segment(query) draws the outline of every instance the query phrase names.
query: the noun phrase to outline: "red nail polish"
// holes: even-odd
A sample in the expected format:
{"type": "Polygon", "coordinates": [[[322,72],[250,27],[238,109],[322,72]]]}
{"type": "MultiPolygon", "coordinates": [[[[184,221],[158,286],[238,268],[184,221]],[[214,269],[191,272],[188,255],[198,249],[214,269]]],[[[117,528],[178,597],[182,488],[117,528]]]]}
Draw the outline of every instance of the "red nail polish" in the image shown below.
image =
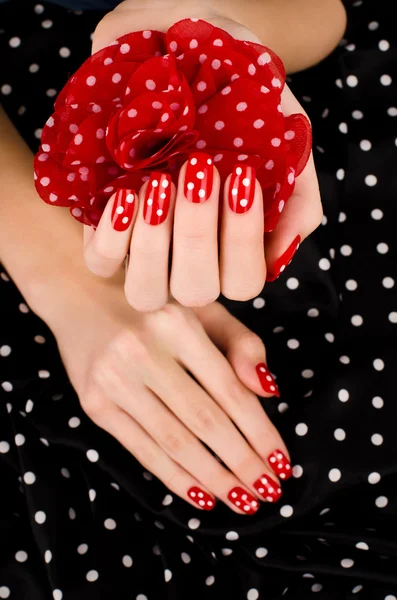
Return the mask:
{"type": "Polygon", "coordinates": [[[266,393],[273,394],[280,398],[280,393],[277,385],[266,364],[265,363],[261,363],[256,366],[256,371],[260,382],[262,387],[266,393]]]}
{"type": "Polygon", "coordinates": [[[276,280],[279,276],[291,262],[295,254],[299,247],[301,239],[299,234],[293,241],[288,248],[284,253],[275,263],[272,270],[269,270],[267,277],[267,281],[270,282],[276,280]]]}
{"type": "Polygon", "coordinates": [[[187,493],[190,498],[203,509],[208,511],[213,509],[215,506],[215,499],[209,494],[200,488],[198,487],[191,487],[187,493]]]}
{"type": "Polygon", "coordinates": [[[238,509],[247,514],[252,514],[256,513],[259,507],[259,503],[254,496],[244,489],[240,487],[235,487],[228,493],[228,498],[238,509]]]}
{"type": "Polygon", "coordinates": [[[211,156],[205,153],[196,152],[190,156],[186,169],[184,191],[187,200],[196,203],[203,203],[210,197],[213,185],[213,173],[214,169],[213,164],[213,160],[211,156]]]}
{"type": "Polygon", "coordinates": [[[282,494],[282,491],[278,483],[273,480],[272,478],[265,474],[258,479],[258,480],[254,482],[253,486],[264,499],[269,502],[275,502],[279,500],[282,494]]]}
{"type": "Polygon", "coordinates": [[[148,183],[145,196],[143,211],[143,216],[146,223],[153,225],[161,224],[166,219],[168,212],[170,203],[171,189],[171,178],[169,174],[153,172],[148,183]]]}
{"type": "Polygon", "coordinates": [[[135,191],[128,189],[121,189],[116,192],[113,204],[111,216],[112,227],[117,231],[123,231],[127,230],[131,223],[133,217],[135,206],[135,191]]]}
{"type": "Polygon", "coordinates": [[[233,212],[240,214],[247,212],[251,208],[254,198],[255,193],[256,173],[254,168],[249,166],[236,165],[231,176],[228,195],[229,206],[233,212]]]}
{"type": "Polygon", "coordinates": [[[285,480],[289,479],[292,475],[292,470],[291,465],[289,461],[282,451],[278,449],[269,455],[268,459],[270,466],[272,469],[280,479],[285,480]]]}

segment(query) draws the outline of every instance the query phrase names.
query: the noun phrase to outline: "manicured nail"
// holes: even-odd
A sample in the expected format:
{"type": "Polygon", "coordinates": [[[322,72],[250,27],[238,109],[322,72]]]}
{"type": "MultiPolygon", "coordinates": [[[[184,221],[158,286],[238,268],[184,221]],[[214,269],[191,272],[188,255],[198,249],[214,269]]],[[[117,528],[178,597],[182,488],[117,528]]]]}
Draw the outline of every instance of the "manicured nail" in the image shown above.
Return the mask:
{"type": "Polygon", "coordinates": [[[190,499],[192,499],[196,504],[202,508],[207,511],[212,510],[215,506],[215,499],[209,494],[200,488],[198,487],[191,487],[187,493],[190,499]]]}
{"type": "Polygon", "coordinates": [[[255,193],[256,175],[255,168],[248,166],[236,165],[231,176],[229,188],[228,199],[230,209],[234,212],[240,214],[247,212],[252,205],[255,193]]]}
{"type": "Polygon", "coordinates": [[[285,480],[289,479],[292,475],[292,470],[291,465],[289,461],[282,451],[277,449],[269,455],[268,459],[270,466],[272,469],[280,479],[285,480]]]}
{"type": "Polygon", "coordinates": [[[195,203],[203,203],[210,197],[213,185],[213,173],[214,169],[213,164],[213,160],[211,156],[205,153],[200,153],[198,152],[191,155],[188,162],[185,175],[185,181],[184,192],[187,199],[188,200],[195,203]]]}
{"type": "Polygon", "coordinates": [[[265,392],[280,397],[280,393],[277,385],[266,364],[264,363],[259,363],[256,367],[256,371],[261,385],[265,392]]]}
{"type": "Polygon", "coordinates": [[[270,282],[276,280],[279,276],[291,262],[295,254],[299,247],[301,239],[299,234],[293,241],[281,257],[276,261],[272,270],[268,272],[267,277],[267,281],[270,282]]]}
{"type": "Polygon", "coordinates": [[[153,172],[147,186],[143,210],[143,216],[146,223],[153,225],[161,224],[166,219],[168,212],[170,203],[171,189],[171,178],[169,174],[153,172]]]}
{"type": "Polygon", "coordinates": [[[247,514],[252,514],[256,513],[259,507],[259,503],[254,496],[244,489],[240,487],[235,487],[228,493],[228,498],[238,509],[247,514]]]}
{"type": "Polygon", "coordinates": [[[111,220],[113,228],[117,231],[126,231],[130,225],[134,213],[135,203],[135,190],[121,189],[116,192],[111,215],[111,220]]]}
{"type": "Polygon", "coordinates": [[[264,499],[269,502],[275,502],[279,500],[282,494],[282,490],[277,482],[267,475],[263,474],[258,480],[254,482],[253,486],[264,499]]]}

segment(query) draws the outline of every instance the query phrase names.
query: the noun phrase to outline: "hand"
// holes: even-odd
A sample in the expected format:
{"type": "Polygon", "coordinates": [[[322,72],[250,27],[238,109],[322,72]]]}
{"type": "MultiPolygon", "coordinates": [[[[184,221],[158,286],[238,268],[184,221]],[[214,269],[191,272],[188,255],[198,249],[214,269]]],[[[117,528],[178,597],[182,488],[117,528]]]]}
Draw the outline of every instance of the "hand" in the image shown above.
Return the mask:
{"type": "MultiPolygon", "coordinates": [[[[121,191],[110,198],[96,231],[85,226],[85,259],[89,268],[98,275],[108,277],[116,273],[129,251],[129,263],[126,271],[125,290],[128,303],[137,310],[155,310],[164,306],[170,294],[184,306],[202,306],[213,302],[221,292],[230,299],[245,300],[258,296],[266,281],[272,281],[282,272],[292,258],[300,242],[318,226],[323,217],[316,175],[312,156],[303,172],[297,179],[294,193],[285,208],[275,231],[264,236],[262,193],[252,168],[240,167],[228,177],[222,191],[218,172],[210,157],[201,152],[193,154],[181,169],[176,188],[167,175],[155,172],[136,194],[133,190],[121,191]],[[236,205],[233,189],[241,187],[247,199],[244,206],[236,205]],[[201,197],[194,197],[195,192],[189,189],[189,183],[201,176],[201,197]],[[159,202],[161,209],[153,214],[150,206],[159,202]],[[218,220],[218,203],[224,205],[218,220]],[[172,247],[172,265],[170,270],[169,263],[171,243],[172,247]]],[[[172,16],[166,15],[167,23],[158,23],[159,16],[147,9],[139,11],[134,3],[124,2],[98,25],[94,38],[93,51],[98,50],[131,29],[159,28],[166,29],[172,16]]],[[[204,2],[204,8],[193,14],[229,31],[234,37],[259,41],[254,34],[236,22],[211,10],[204,2]]],[[[285,115],[304,111],[287,86],[282,94],[282,108],[285,115]]],[[[189,11],[197,11],[197,5],[193,3],[189,11]]],[[[172,18],[179,19],[177,13],[172,18]]]]}
{"type": "MultiPolygon", "coordinates": [[[[198,316],[191,310],[171,302],[157,313],[137,313],[126,303],[121,282],[110,284],[88,275],[66,294],[52,290],[44,317],[54,333],[69,377],[79,397],[83,409],[94,422],[113,436],[148,470],[155,474],[170,490],[194,506],[208,510],[214,507],[216,497],[238,513],[252,514],[258,510],[261,501],[275,502],[281,495],[280,481],[292,475],[286,447],[261,406],[256,395],[267,396],[278,393],[276,385],[265,365],[266,356],[262,341],[217,303],[198,311],[198,316]],[[224,466],[207,450],[204,444],[222,460],[224,466]],[[78,293],[79,303],[74,302],[78,293]]],[[[43,294],[38,294],[37,306],[43,311],[43,294]]]]}

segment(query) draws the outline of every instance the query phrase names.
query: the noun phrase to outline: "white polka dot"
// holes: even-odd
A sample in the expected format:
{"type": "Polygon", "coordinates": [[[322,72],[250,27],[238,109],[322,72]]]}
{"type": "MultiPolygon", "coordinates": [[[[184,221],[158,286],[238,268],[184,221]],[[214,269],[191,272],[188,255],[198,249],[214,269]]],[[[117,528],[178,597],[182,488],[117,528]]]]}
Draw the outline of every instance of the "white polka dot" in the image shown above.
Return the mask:
{"type": "Polygon", "coordinates": [[[48,29],[52,27],[53,23],[51,20],[47,19],[41,23],[41,25],[44,29],[48,29]]]}
{"type": "Polygon", "coordinates": [[[344,256],[349,256],[351,255],[353,250],[351,246],[344,244],[340,249],[341,254],[344,256]]]}
{"type": "Polygon", "coordinates": [[[382,280],[382,284],[386,289],[390,289],[394,287],[395,283],[394,279],[390,277],[386,277],[382,280]]]}
{"type": "Polygon", "coordinates": [[[162,502],[163,505],[166,506],[170,505],[173,501],[173,496],[171,494],[167,494],[164,498],[162,502]]]}
{"type": "Polygon", "coordinates": [[[256,298],[253,300],[253,304],[254,308],[259,309],[263,308],[265,305],[265,300],[262,298],[256,298]]]}
{"type": "Polygon", "coordinates": [[[147,89],[151,90],[151,91],[155,89],[156,87],[156,85],[154,81],[150,79],[147,79],[145,83],[147,89]]]}
{"type": "Polygon", "coordinates": [[[113,519],[109,518],[104,521],[104,525],[106,529],[111,530],[112,530],[116,529],[117,525],[116,521],[113,519]]]}
{"type": "Polygon", "coordinates": [[[195,518],[193,518],[188,521],[188,527],[191,529],[195,529],[199,528],[200,524],[201,524],[199,519],[195,518]]]}
{"type": "Polygon", "coordinates": [[[89,492],[89,498],[92,503],[95,500],[96,496],[96,491],[94,489],[90,489],[89,492]]]}
{"type": "Polygon", "coordinates": [[[361,150],[365,151],[369,151],[372,147],[372,145],[370,141],[368,140],[361,140],[360,142],[360,146],[361,150]]]}
{"type": "Polygon", "coordinates": [[[314,374],[313,370],[309,369],[304,369],[301,374],[303,378],[308,379],[312,378],[314,375],[314,374]]]}
{"type": "Polygon", "coordinates": [[[383,444],[383,439],[382,435],[376,433],[371,436],[371,441],[373,445],[379,446],[383,444]]]}
{"type": "Polygon", "coordinates": [[[84,543],[78,546],[77,549],[78,554],[83,555],[87,553],[88,549],[88,545],[84,543]]]}
{"type": "Polygon", "coordinates": [[[98,571],[95,570],[91,570],[87,572],[86,577],[87,581],[91,582],[95,582],[98,579],[99,575],[98,571]]]}
{"type": "Polygon", "coordinates": [[[169,569],[165,569],[164,574],[165,583],[170,581],[172,577],[172,573],[169,569]]]}
{"type": "Polygon", "coordinates": [[[341,428],[336,428],[334,432],[334,436],[337,441],[342,441],[346,439],[346,432],[341,428]]]}
{"type": "Polygon", "coordinates": [[[378,371],[382,371],[383,370],[385,365],[383,360],[378,358],[373,361],[373,363],[374,369],[378,371]]]}
{"type": "Polygon", "coordinates": [[[352,113],[352,117],[356,120],[361,120],[364,116],[363,112],[359,110],[354,110],[352,113]]]}
{"type": "Polygon", "coordinates": [[[272,146],[275,147],[279,147],[281,144],[281,139],[279,138],[273,138],[271,141],[272,146]]]}
{"type": "Polygon", "coordinates": [[[248,591],[247,596],[247,600],[258,600],[259,596],[259,593],[257,589],[253,588],[252,588],[248,591]]]}
{"type": "Polygon", "coordinates": [[[322,590],[323,588],[324,587],[320,584],[318,583],[311,585],[311,591],[314,592],[318,592],[322,590]]]}
{"type": "Polygon", "coordinates": [[[324,270],[329,270],[331,266],[330,260],[326,258],[322,258],[321,260],[320,258],[319,265],[320,269],[326,271],[324,270]]]}
{"type": "Polygon", "coordinates": [[[9,382],[6,381],[1,384],[3,389],[8,392],[12,391],[13,389],[13,385],[9,382]]]}
{"type": "Polygon", "coordinates": [[[387,114],[392,117],[396,117],[397,115],[397,107],[391,107],[387,109],[387,114]]]}
{"type": "Polygon", "coordinates": [[[295,428],[295,431],[298,436],[304,436],[306,435],[308,431],[308,427],[307,424],[303,423],[299,423],[295,428]]]}
{"type": "Polygon", "coordinates": [[[375,175],[371,174],[365,177],[365,184],[370,187],[372,187],[376,185],[377,183],[377,178],[375,175]]]}
{"type": "Polygon", "coordinates": [[[379,243],[376,247],[378,253],[382,254],[386,254],[389,250],[389,248],[387,244],[385,243],[379,243]]]}
{"type": "Polygon", "coordinates": [[[292,277],[287,280],[286,284],[289,289],[294,290],[298,288],[299,286],[299,282],[296,278],[292,277]]]}
{"type": "Polygon", "coordinates": [[[303,467],[300,465],[294,465],[292,471],[293,477],[296,478],[300,478],[303,474],[303,467]]]}
{"type": "Polygon", "coordinates": [[[53,592],[53,600],[62,600],[63,596],[63,594],[61,590],[57,589],[56,588],[53,592]]]}
{"type": "Polygon", "coordinates": [[[378,508],[383,508],[387,506],[388,502],[388,498],[384,496],[380,496],[376,498],[375,503],[378,508]]]}
{"type": "Polygon", "coordinates": [[[293,507],[290,505],[285,505],[280,508],[280,515],[286,518],[291,517],[293,513],[293,507]]]}
{"type": "Polygon", "coordinates": [[[391,85],[392,81],[392,79],[389,74],[385,74],[381,76],[380,81],[383,86],[387,86],[391,85]]]}
{"type": "Polygon", "coordinates": [[[221,130],[225,127],[225,123],[222,121],[216,121],[215,123],[215,127],[217,130],[221,130]]]}
{"type": "Polygon", "coordinates": [[[348,127],[346,123],[345,122],[341,122],[338,127],[341,133],[342,133],[346,134],[348,131],[348,127]]]}
{"type": "Polygon", "coordinates": [[[315,317],[319,316],[319,312],[318,309],[314,308],[308,310],[307,315],[310,317],[315,317]]]}
{"type": "Polygon", "coordinates": [[[266,548],[262,547],[258,547],[255,552],[256,556],[259,558],[263,558],[268,554],[268,550],[266,548]]]}
{"type": "Polygon", "coordinates": [[[97,462],[99,459],[99,455],[97,451],[92,449],[91,449],[87,451],[86,455],[89,461],[93,462],[97,462]]]}
{"type": "Polygon", "coordinates": [[[31,485],[35,483],[36,479],[36,477],[34,473],[30,471],[29,471],[25,473],[23,477],[24,481],[27,485],[31,485]]]}
{"type": "Polygon", "coordinates": [[[39,524],[43,524],[46,520],[46,515],[44,511],[37,511],[35,514],[35,521],[39,524]]]}
{"type": "Polygon", "coordinates": [[[18,562],[22,563],[25,562],[28,558],[28,554],[24,551],[19,551],[15,554],[15,558],[18,562]]]}
{"type": "Polygon", "coordinates": [[[330,470],[328,476],[330,480],[330,481],[335,482],[339,481],[339,480],[341,477],[341,472],[339,469],[335,468],[334,468],[330,470]]]}
{"type": "Polygon", "coordinates": [[[237,104],[236,109],[237,111],[242,112],[246,110],[248,106],[246,102],[241,102],[237,104]]]}
{"type": "Polygon", "coordinates": [[[125,555],[124,557],[123,555],[122,561],[123,565],[127,568],[130,568],[133,564],[133,560],[131,556],[127,555],[125,555]]]}
{"type": "Polygon", "coordinates": [[[51,562],[52,558],[52,554],[50,550],[46,550],[44,556],[45,563],[48,564],[51,562]]]}
{"type": "Polygon", "coordinates": [[[77,428],[80,424],[81,422],[79,418],[77,417],[73,417],[69,419],[68,423],[69,427],[73,428],[77,428]]]}
{"type": "Polygon", "coordinates": [[[298,340],[294,339],[289,339],[287,342],[287,346],[291,349],[296,349],[298,348],[300,344],[298,340]]]}
{"type": "Polygon", "coordinates": [[[189,564],[191,562],[191,558],[190,555],[185,552],[183,552],[181,553],[181,557],[182,561],[186,564],[189,564]]]}
{"type": "Polygon", "coordinates": [[[352,315],[351,321],[352,325],[356,327],[361,326],[363,323],[363,317],[360,315],[354,315],[353,317],[352,315]]]}
{"type": "Polygon", "coordinates": [[[393,311],[394,312],[390,312],[390,314],[388,316],[389,321],[394,324],[396,324],[397,322],[397,312],[393,311]]]}
{"type": "Polygon", "coordinates": [[[71,476],[69,470],[67,468],[63,467],[61,470],[61,472],[62,476],[66,478],[70,478],[71,476]]]}
{"type": "Polygon", "coordinates": [[[206,577],[205,584],[208,586],[212,586],[215,581],[215,577],[213,575],[206,577]]]}
{"type": "Polygon", "coordinates": [[[235,147],[241,147],[243,144],[243,139],[239,137],[235,137],[237,138],[234,138],[233,143],[235,147]]]}
{"type": "Polygon", "coordinates": [[[358,78],[354,75],[350,75],[346,78],[346,82],[349,87],[356,87],[358,84],[358,78]]]}
{"type": "Polygon", "coordinates": [[[356,281],[351,279],[347,281],[346,281],[345,285],[347,290],[351,291],[355,291],[357,289],[358,285],[356,281]]]}
{"type": "Polygon", "coordinates": [[[69,508],[68,515],[71,520],[75,520],[76,518],[76,513],[74,509],[73,508],[69,508]]]}
{"type": "Polygon", "coordinates": [[[0,443],[0,453],[4,454],[8,452],[9,452],[10,448],[9,442],[3,441],[1,442],[0,443]]]}
{"type": "Polygon", "coordinates": [[[383,599],[386,600],[397,600],[397,597],[393,595],[388,595],[383,599]]]}
{"type": "Polygon", "coordinates": [[[206,82],[202,81],[201,81],[197,83],[197,87],[196,85],[198,91],[205,91],[207,87],[207,86],[206,82]]]}
{"type": "Polygon", "coordinates": [[[0,586],[0,598],[5,599],[9,598],[10,594],[10,590],[8,587],[4,586],[0,586]]]}
{"type": "Polygon", "coordinates": [[[21,446],[25,443],[25,436],[22,434],[16,434],[15,438],[15,442],[16,446],[20,447],[21,446]]]}
{"type": "Polygon", "coordinates": [[[231,541],[235,541],[235,540],[239,539],[239,535],[237,532],[233,531],[228,531],[230,532],[227,532],[226,536],[225,536],[227,540],[231,541]]]}
{"type": "Polygon", "coordinates": [[[383,212],[379,209],[375,209],[371,211],[371,217],[375,220],[379,220],[383,218],[383,212]]]}
{"type": "Polygon", "coordinates": [[[61,47],[59,51],[59,55],[63,58],[67,58],[70,56],[71,52],[69,48],[65,47],[61,47]]]}
{"type": "Polygon", "coordinates": [[[356,543],[356,548],[363,550],[369,550],[369,547],[367,543],[363,542],[360,542],[356,543]]]}
{"type": "Polygon", "coordinates": [[[4,345],[0,347],[0,356],[5,357],[9,356],[11,352],[11,347],[7,345],[4,345]]]}
{"type": "Polygon", "coordinates": [[[92,76],[88,76],[86,80],[86,84],[91,87],[95,85],[96,83],[96,79],[95,77],[91,75],[92,76]]]}

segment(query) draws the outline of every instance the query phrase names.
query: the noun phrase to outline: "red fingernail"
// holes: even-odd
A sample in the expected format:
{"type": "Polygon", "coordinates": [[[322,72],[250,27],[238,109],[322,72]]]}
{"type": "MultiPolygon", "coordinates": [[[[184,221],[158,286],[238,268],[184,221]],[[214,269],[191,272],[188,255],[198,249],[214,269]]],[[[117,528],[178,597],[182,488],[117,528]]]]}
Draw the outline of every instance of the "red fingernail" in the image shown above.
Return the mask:
{"type": "Polygon", "coordinates": [[[280,397],[280,393],[277,385],[266,364],[265,363],[261,363],[256,366],[256,371],[261,385],[265,392],[280,397]]]}
{"type": "Polygon", "coordinates": [[[273,281],[279,277],[279,276],[291,262],[295,254],[299,247],[301,239],[299,234],[290,245],[284,253],[275,263],[272,270],[269,271],[267,275],[267,281],[269,282],[273,281]]]}
{"type": "Polygon", "coordinates": [[[268,476],[264,474],[258,480],[254,482],[253,486],[264,499],[269,502],[275,502],[279,500],[282,494],[282,491],[278,483],[268,476]]]}
{"type": "Polygon", "coordinates": [[[143,216],[146,223],[153,225],[161,224],[166,219],[168,212],[170,203],[171,189],[171,178],[169,174],[153,172],[147,186],[143,211],[143,216]]]}
{"type": "Polygon", "coordinates": [[[259,503],[254,496],[244,489],[240,487],[235,487],[228,493],[228,498],[238,509],[247,514],[252,514],[256,513],[259,507],[259,503]]]}
{"type": "Polygon", "coordinates": [[[188,162],[185,175],[185,181],[184,192],[187,199],[188,200],[195,203],[203,203],[210,197],[213,185],[213,173],[214,169],[213,164],[213,160],[211,156],[205,153],[200,153],[198,152],[191,155],[188,162]]]}
{"type": "Polygon", "coordinates": [[[111,220],[113,228],[117,231],[126,231],[130,225],[134,213],[135,203],[135,190],[121,189],[116,192],[111,215],[111,220]]]}
{"type": "Polygon", "coordinates": [[[200,488],[198,487],[191,487],[187,493],[190,498],[203,509],[208,511],[213,509],[215,506],[215,499],[209,494],[200,488]]]}
{"type": "Polygon", "coordinates": [[[247,212],[252,205],[255,193],[256,173],[254,168],[249,166],[236,165],[232,174],[230,181],[228,197],[229,206],[233,212],[240,214],[247,212]]]}
{"type": "Polygon", "coordinates": [[[292,475],[292,470],[291,465],[289,461],[282,451],[278,449],[269,455],[268,459],[270,466],[272,469],[280,479],[285,480],[289,479],[292,475]]]}

